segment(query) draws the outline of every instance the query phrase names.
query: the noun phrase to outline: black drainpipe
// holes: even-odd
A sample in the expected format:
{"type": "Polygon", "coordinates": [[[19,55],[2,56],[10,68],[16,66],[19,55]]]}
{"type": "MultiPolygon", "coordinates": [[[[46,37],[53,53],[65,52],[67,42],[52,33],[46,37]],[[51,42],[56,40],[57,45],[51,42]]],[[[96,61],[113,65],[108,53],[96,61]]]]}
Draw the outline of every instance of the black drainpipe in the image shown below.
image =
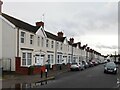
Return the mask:
{"type": "Polygon", "coordinates": [[[17,28],[17,57],[19,57],[19,28],[17,28]]]}

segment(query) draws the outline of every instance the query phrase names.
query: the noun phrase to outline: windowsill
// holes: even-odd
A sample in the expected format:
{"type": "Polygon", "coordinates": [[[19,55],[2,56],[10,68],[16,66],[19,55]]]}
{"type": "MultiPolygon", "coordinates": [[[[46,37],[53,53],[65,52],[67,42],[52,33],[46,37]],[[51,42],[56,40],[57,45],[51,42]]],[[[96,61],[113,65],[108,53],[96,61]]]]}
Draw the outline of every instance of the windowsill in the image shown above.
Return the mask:
{"type": "Polygon", "coordinates": [[[21,65],[21,67],[30,67],[32,65],[26,65],[28,66],[24,65],[21,65]]]}

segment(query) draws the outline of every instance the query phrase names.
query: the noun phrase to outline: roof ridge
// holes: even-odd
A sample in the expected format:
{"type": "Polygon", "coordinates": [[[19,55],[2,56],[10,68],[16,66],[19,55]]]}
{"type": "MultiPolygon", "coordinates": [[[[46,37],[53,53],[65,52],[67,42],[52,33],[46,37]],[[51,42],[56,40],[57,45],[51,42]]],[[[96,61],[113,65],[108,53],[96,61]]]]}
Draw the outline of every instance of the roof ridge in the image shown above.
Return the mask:
{"type": "Polygon", "coordinates": [[[30,24],[19,19],[11,16],[5,13],[2,13],[2,16],[5,15],[12,18],[24,23],[25,23],[34,27],[37,27],[35,26],[30,24]]]}
{"type": "Polygon", "coordinates": [[[36,31],[40,28],[38,26],[34,26],[21,20],[8,15],[4,13],[2,13],[2,16],[6,19],[17,27],[22,28],[20,29],[24,29],[31,32],[36,33],[36,31]]]}

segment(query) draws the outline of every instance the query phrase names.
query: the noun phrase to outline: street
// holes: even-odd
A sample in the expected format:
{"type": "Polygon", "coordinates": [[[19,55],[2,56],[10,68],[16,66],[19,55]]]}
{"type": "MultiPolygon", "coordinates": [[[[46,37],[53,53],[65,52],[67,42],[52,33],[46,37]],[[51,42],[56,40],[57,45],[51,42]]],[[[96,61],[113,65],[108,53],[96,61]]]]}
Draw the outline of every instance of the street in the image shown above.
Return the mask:
{"type": "Polygon", "coordinates": [[[120,80],[120,64],[118,68],[119,70],[119,71],[117,75],[111,74],[104,74],[103,69],[104,71],[104,65],[102,65],[104,64],[93,67],[87,69],[83,71],[75,71],[64,73],[56,77],[56,79],[51,81],[48,81],[48,83],[43,85],[39,85],[34,88],[117,88],[117,81],[118,77],[120,80]]]}

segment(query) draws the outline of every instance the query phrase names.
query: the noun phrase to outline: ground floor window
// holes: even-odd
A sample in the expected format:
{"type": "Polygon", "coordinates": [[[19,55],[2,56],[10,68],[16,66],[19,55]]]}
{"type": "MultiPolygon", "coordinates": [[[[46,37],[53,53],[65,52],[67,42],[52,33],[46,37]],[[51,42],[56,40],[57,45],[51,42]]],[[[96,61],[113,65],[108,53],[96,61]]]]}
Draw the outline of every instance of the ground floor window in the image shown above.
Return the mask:
{"type": "Polygon", "coordinates": [[[54,55],[52,54],[48,54],[48,61],[49,65],[51,63],[53,63],[54,59],[54,55]]]}
{"type": "Polygon", "coordinates": [[[68,63],[72,62],[71,61],[71,56],[68,56],[68,63]]]}
{"type": "Polygon", "coordinates": [[[62,63],[62,55],[57,55],[57,61],[58,65],[60,63],[62,63]]]}
{"type": "Polygon", "coordinates": [[[73,59],[73,63],[77,62],[76,61],[76,57],[74,55],[73,59]]]}
{"type": "Polygon", "coordinates": [[[22,66],[26,66],[31,65],[32,59],[32,53],[24,52],[22,54],[22,66]]]}

